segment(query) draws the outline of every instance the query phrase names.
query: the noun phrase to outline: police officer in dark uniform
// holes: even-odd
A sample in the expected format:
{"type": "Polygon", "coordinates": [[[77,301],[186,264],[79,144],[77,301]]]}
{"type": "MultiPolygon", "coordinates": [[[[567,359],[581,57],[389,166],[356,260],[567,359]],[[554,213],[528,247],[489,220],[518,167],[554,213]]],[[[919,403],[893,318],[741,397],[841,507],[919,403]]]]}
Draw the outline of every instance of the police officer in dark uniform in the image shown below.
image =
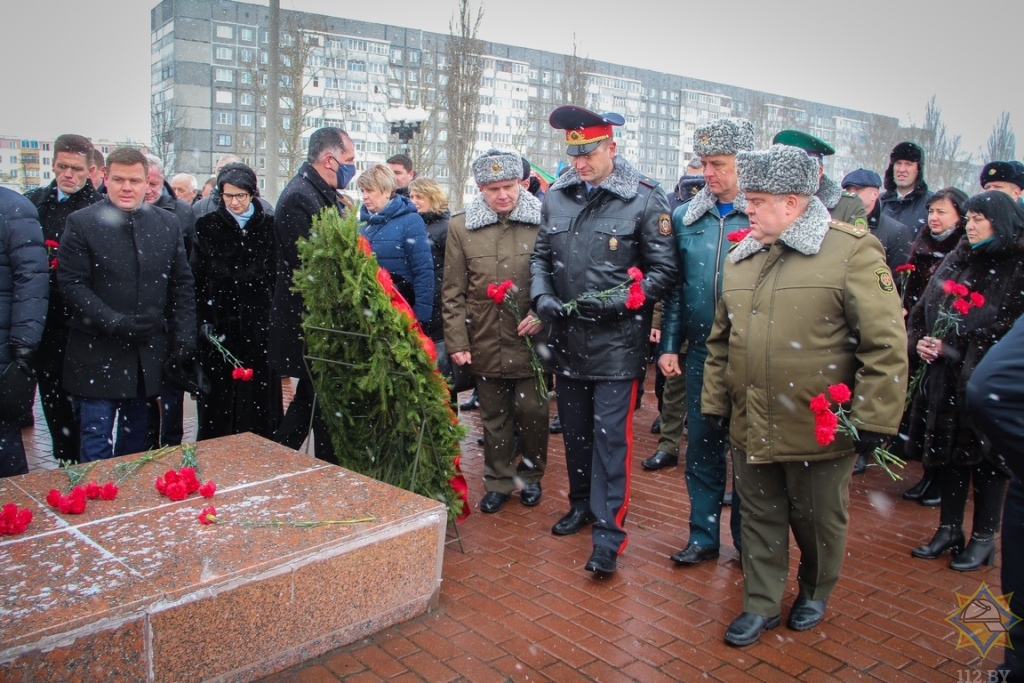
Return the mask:
{"type": "Polygon", "coordinates": [[[677,272],[677,259],[666,195],[657,183],[645,177],[617,153],[612,127],[625,123],[621,114],[598,114],[574,105],[556,108],[549,120],[553,128],[564,129],[573,167],[549,187],[542,210],[541,226],[531,261],[531,295],[534,311],[550,326],[548,366],[557,377],[558,410],[561,417],[569,481],[570,511],[552,528],[555,535],[573,534],[593,521],[593,552],[585,568],[596,573],[614,573],[617,559],[628,543],[624,523],[628,508],[633,412],[638,386],[646,372],[648,344],[654,303],[672,286],[677,272]],[[629,268],[642,270],[645,301],[638,309],[626,308],[626,289],[594,297],[630,281],[629,268]],[[576,309],[568,313],[563,305],[576,301],[576,309]]]}
{"type": "Polygon", "coordinates": [[[819,188],[815,195],[821,200],[834,220],[851,224],[862,228],[868,226],[867,212],[861,199],[855,194],[845,191],[833,180],[823,173],[823,157],[835,155],[835,149],[824,141],[805,132],[794,130],[782,130],[773,139],[773,144],[782,144],[798,147],[817,160],[819,165],[819,188]]]}

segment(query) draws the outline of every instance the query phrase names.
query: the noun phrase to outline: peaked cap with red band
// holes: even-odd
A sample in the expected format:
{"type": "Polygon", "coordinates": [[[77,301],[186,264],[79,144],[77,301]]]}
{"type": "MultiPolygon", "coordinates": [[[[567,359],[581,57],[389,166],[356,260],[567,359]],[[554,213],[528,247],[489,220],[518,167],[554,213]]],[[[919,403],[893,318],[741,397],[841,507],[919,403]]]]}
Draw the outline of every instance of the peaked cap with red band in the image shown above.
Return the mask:
{"type": "Polygon", "coordinates": [[[597,148],[602,141],[613,138],[613,126],[624,126],[625,120],[621,115],[614,113],[599,114],[578,106],[568,105],[556,108],[549,117],[549,123],[553,128],[566,130],[567,154],[571,156],[585,155],[597,148]]]}

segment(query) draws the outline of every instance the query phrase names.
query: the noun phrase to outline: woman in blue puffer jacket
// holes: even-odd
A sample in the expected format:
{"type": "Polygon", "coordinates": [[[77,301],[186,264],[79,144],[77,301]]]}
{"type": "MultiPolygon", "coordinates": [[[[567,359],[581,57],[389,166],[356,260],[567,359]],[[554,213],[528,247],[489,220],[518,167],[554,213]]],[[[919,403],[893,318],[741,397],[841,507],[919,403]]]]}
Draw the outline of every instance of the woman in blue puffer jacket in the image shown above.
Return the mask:
{"type": "Polygon", "coordinates": [[[377,258],[379,265],[389,272],[398,291],[407,299],[420,323],[428,323],[432,317],[434,294],[434,275],[432,257],[426,227],[415,206],[406,196],[395,194],[397,182],[393,172],[387,165],[378,164],[367,168],[357,181],[365,207],[371,212],[370,220],[359,229],[369,242],[377,258]]]}

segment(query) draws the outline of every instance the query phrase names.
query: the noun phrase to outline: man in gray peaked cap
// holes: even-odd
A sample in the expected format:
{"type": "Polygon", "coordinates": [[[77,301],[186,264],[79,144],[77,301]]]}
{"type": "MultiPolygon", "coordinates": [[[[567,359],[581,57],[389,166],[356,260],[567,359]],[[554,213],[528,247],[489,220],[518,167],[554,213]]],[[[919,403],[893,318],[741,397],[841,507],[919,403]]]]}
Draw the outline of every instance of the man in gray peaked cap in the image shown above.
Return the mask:
{"type": "MultiPolygon", "coordinates": [[[[713,324],[715,306],[721,292],[723,266],[730,243],[729,235],[749,229],[745,199],[737,183],[736,154],[754,147],[753,126],[746,120],[720,119],[694,131],[694,148],[701,160],[707,186],[673,212],[674,240],[680,256],[682,275],[663,303],[661,355],[658,363],[666,378],[661,439],[654,455],[642,464],[646,469],[657,469],[660,462],[675,463],[683,425],[682,417],[672,406],[677,403],[684,403],[689,431],[685,457],[685,476],[690,504],[689,535],[686,545],[670,558],[679,566],[693,566],[719,557],[720,522],[727,469],[724,431],[705,419],[701,410],[701,389],[707,349],[704,344],[713,324]],[[684,341],[689,344],[681,365],[679,355],[684,341]]],[[[730,519],[734,544],[739,548],[739,507],[734,491],[730,519]]]]}
{"type": "Polygon", "coordinates": [[[563,105],[550,114],[550,125],[566,131],[567,151],[573,166],[550,186],[543,205],[541,227],[531,261],[531,293],[534,309],[549,327],[549,367],[557,376],[557,400],[563,429],[569,485],[570,510],[551,530],[556,535],[572,534],[593,522],[593,551],[584,569],[600,574],[611,574],[628,541],[624,526],[628,509],[633,417],[637,388],[646,373],[653,308],[676,278],[677,263],[666,196],[657,183],[643,176],[617,152],[612,127],[625,123],[622,116],[612,113],[598,114],[579,107],[563,105]],[[637,284],[643,296],[626,296],[634,267],[643,273],[637,284]]]}
{"type": "Polygon", "coordinates": [[[737,158],[739,184],[746,196],[751,232],[730,250],[707,352],[701,409],[709,419],[728,425],[737,490],[741,498],[744,612],[729,625],[724,641],[736,647],[754,643],[764,631],[778,626],[789,565],[789,532],[791,528],[801,553],[798,575],[799,592],[787,619],[790,630],[809,630],[822,621],[828,599],[838,579],[845,550],[850,472],[858,452],[869,454],[896,434],[906,391],[907,341],[899,299],[879,241],[866,229],[831,220],[826,207],[813,195],[818,188],[818,163],[796,147],[776,145],[764,152],[743,152],[737,158]],[[811,409],[811,400],[828,401],[832,413],[841,400],[859,430],[859,441],[832,431],[836,423],[811,409]],[[838,384],[845,384],[851,396],[843,396],[838,384]]]}
{"type": "Polygon", "coordinates": [[[445,345],[453,363],[467,367],[476,378],[480,416],[484,434],[484,483],[486,492],[480,503],[481,512],[494,513],[501,509],[517,487],[521,504],[531,508],[541,501],[541,480],[546,466],[548,439],[548,398],[546,389],[538,384],[528,345],[543,327],[530,308],[530,263],[541,219],[541,202],[520,186],[523,163],[519,154],[492,149],[474,161],[472,168],[480,193],[462,212],[452,217],[448,229],[442,293],[445,345]],[[511,280],[512,286],[504,297],[514,301],[523,318],[516,320],[507,303],[492,301],[490,289],[511,280]],[[518,429],[522,457],[517,465],[514,432],[518,429]]]}

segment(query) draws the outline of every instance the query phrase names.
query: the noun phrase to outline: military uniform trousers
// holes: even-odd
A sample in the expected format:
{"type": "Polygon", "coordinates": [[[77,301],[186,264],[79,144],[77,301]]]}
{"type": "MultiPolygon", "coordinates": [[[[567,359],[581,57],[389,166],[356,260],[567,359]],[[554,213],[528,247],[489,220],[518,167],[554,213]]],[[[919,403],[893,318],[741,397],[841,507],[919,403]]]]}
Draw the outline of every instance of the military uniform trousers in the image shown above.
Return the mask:
{"type": "MultiPolygon", "coordinates": [[[[687,407],[688,439],[685,460],[685,477],[690,502],[689,543],[708,549],[720,548],[720,523],[727,476],[726,435],[714,429],[701,414],[701,395],[707,350],[703,344],[690,344],[685,360],[687,407]]],[[[734,485],[733,500],[730,515],[730,527],[735,545],[740,537],[741,508],[737,499],[738,492],[734,485]]]]}
{"type": "Polygon", "coordinates": [[[486,491],[508,494],[526,484],[539,483],[546,469],[549,433],[549,399],[536,391],[535,378],[506,378],[477,376],[476,380],[480,416],[484,434],[484,482],[486,491]],[[517,427],[522,458],[517,467],[515,436],[517,427]]]}
{"type": "Polygon", "coordinates": [[[679,445],[683,436],[687,406],[687,393],[685,367],[683,363],[683,374],[665,378],[661,409],[661,430],[657,450],[679,456],[679,445]]]}
{"type": "Polygon", "coordinates": [[[618,554],[623,552],[628,542],[624,526],[629,504],[630,476],[633,435],[632,422],[639,380],[578,380],[559,376],[557,394],[559,415],[562,423],[569,483],[570,506],[579,509],[589,509],[597,517],[592,529],[593,544],[611,549],[618,554]]]}
{"type": "Polygon", "coordinates": [[[736,486],[742,500],[742,547],[744,582],[744,611],[767,617],[779,615],[789,569],[789,532],[791,528],[801,554],[797,577],[800,597],[810,600],[822,600],[829,597],[838,580],[845,551],[848,516],[850,473],[857,455],[853,454],[828,460],[753,464],[746,463],[746,453],[733,449],[733,462],[736,486]]]}

